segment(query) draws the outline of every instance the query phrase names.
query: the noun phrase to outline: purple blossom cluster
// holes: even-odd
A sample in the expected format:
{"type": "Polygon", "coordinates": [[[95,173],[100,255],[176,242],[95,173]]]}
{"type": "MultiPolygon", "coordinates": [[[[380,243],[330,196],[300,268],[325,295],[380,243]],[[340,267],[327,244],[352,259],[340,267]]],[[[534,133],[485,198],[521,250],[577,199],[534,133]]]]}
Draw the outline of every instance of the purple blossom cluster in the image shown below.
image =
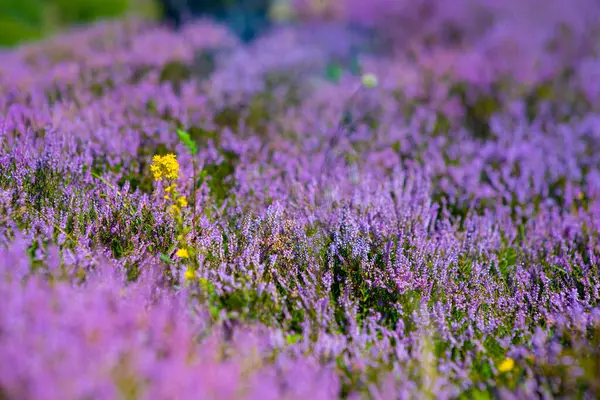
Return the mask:
{"type": "MultiPolygon", "coordinates": [[[[252,43],[242,44],[222,26],[201,20],[176,32],[137,21],[105,22],[0,53],[0,399],[439,399],[596,398],[600,390],[600,51],[600,5],[584,0],[569,6],[563,0],[538,1],[345,1],[329,2],[335,21],[306,20],[294,26],[277,27],[252,43]],[[154,181],[150,166],[155,155],[177,155],[177,192],[188,196],[176,221],[164,192],[173,182],[154,181]],[[191,153],[177,132],[186,131],[198,150],[191,153]],[[185,240],[190,246],[185,258],[176,256],[177,245],[185,240]],[[371,73],[368,86],[361,75],[371,73]]],[[[309,1],[297,3],[302,15],[310,14],[309,1]]]]}

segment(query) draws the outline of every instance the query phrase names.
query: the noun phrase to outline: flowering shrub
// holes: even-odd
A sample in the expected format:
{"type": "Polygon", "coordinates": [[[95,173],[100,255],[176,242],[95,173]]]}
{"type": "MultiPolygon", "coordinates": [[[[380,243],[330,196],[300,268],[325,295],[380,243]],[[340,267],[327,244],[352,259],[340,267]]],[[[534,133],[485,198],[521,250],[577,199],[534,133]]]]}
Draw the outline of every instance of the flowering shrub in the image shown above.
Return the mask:
{"type": "MultiPolygon", "coordinates": [[[[50,40],[0,53],[0,399],[224,399],[593,398],[600,390],[600,234],[600,104],[589,78],[599,61],[597,28],[582,32],[580,53],[567,56],[545,42],[527,43],[549,62],[535,63],[492,34],[474,35],[461,46],[416,39],[408,47],[363,48],[362,35],[333,23],[280,28],[249,44],[241,44],[222,27],[204,20],[177,33],[130,21],[98,24],[50,40]],[[524,66],[527,74],[505,74],[524,66]],[[493,44],[494,58],[484,53],[493,44]]],[[[522,43],[532,38],[506,32],[511,42],[522,43]]],[[[503,10],[488,9],[495,18],[504,18],[503,10]]],[[[424,17],[407,15],[416,26],[424,17]]]]}

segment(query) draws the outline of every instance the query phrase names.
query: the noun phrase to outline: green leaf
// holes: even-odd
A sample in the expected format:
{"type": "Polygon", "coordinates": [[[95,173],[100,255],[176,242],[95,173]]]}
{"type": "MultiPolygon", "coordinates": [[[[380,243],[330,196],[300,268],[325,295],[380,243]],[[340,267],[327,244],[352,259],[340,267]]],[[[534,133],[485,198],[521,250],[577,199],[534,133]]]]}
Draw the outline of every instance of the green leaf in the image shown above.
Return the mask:
{"type": "Polygon", "coordinates": [[[517,261],[517,251],[513,248],[507,248],[504,252],[500,261],[499,265],[499,269],[501,273],[503,278],[506,278],[510,272],[511,268],[515,266],[517,261]]]}
{"type": "Polygon", "coordinates": [[[293,345],[297,343],[302,339],[302,335],[300,334],[291,334],[286,336],[286,341],[287,345],[293,345]]]}
{"type": "Polygon", "coordinates": [[[208,175],[208,172],[204,168],[201,172],[197,174],[197,186],[200,186],[205,180],[208,175]]]}
{"type": "Polygon", "coordinates": [[[343,70],[341,66],[337,64],[333,63],[332,63],[328,65],[327,66],[326,75],[329,80],[335,83],[338,83],[343,73],[343,70]]]}
{"type": "Polygon", "coordinates": [[[565,274],[567,274],[567,272],[562,268],[560,266],[551,264],[551,265],[548,266],[551,268],[557,270],[565,274]]]}
{"type": "Polygon", "coordinates": [[[212,318],[214,319],[218,319],[220,314],[220,312],[219,308],[213,305],[209,307],[209,312],[212,318]]]}
{"type": "Polygon", "coordinates": [[[181,141],[189,150],[192,155],[196,155],[198,151],[197,148],[196,142],[192,139],[188,133],[184,131],[178,129],[177,132],[178,136],[181,141]]]}
{"type": "Polygon", "coordinates": [[[159,256],[160,260],[166,263],[171,264],[174,262],[166,255],[167,254],[161,253],[159,256]]]}
{"type": "Polygon", "coordinates": [[[205,278],[200,278],[199,281],[201,289],[205,292],[210,295],[214,295],[216,292],[216,288],[214,284],[205,278]]]}
{"type": "Polygon", "coordinates": [[[472,398],[475,400],[488,400],[492,399],[492,397],[489,391],[484,391],[479,389],[475,389],[472,393],[472,398]]]}

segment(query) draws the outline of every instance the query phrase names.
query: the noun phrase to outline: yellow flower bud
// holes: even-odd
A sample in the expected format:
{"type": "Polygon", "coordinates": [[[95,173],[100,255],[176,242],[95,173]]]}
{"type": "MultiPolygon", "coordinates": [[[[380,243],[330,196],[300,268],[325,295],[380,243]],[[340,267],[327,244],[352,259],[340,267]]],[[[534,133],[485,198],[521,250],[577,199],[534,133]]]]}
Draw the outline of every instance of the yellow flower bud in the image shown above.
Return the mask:
{"type": "Polygon", "coordinates": [[[195,274],[193,270],[189,268],[187,269],[186,270],[184,274],[185,278],[185,279],[189,280],[193,280],[195,276],[195,274]]]}
{"type": "Polygon", "coordinates": [[[179,258],[187,258],[189,257],[189,253],[188,253],[187,249],[182,248],[177,251],[176,254],[179,258]]]}
{"type": "Polygon", "coordinates": [[[508,357],[506,358],[505,358],[503,362],[498,366],[498,370],[503,373],[511,371],[515,366],[515,362],[512,358],[508,357]]]}
{"type": "Polygon", "coordinates": [[[188,204],[186,196],[182,196],[178,198],[177,202],[180,207],[184,207],[188,206],[188,204]]]}

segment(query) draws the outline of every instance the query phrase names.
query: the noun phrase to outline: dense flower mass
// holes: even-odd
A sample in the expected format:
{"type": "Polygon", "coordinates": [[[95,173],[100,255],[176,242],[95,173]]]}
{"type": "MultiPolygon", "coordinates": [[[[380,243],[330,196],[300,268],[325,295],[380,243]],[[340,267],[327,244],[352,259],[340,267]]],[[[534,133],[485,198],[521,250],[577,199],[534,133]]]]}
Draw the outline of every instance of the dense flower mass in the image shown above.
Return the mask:
{"type": "Polygon", "coordinates": [[[297,15],[313,20],[275,28],[252,43],[242,44],[223,27],[204,20],[176,32],[136,21],[106,22],[0,53],[0,399],[480,399],[595,398],[600,391],[600,72],[600,3],[583,0],[569,6],[566,0],[517,0],[387,1],[332,0],[316,13],[309,2],[297,1],[297,15]]]}

